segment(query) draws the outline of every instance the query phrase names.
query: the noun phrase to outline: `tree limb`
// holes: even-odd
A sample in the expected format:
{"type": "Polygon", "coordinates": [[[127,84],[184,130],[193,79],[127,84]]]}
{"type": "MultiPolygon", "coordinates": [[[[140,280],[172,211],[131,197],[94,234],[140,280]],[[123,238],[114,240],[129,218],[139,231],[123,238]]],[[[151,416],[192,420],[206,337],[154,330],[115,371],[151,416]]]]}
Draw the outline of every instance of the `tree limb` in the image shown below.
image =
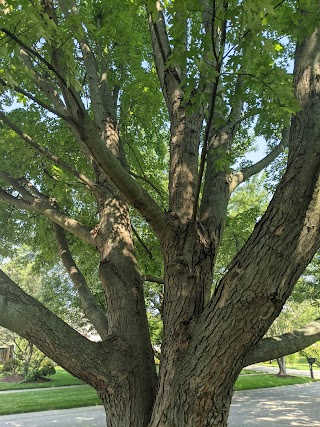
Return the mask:
{"type": "Polygon", "coordinates": [[[85,278],[73,258],[63,228],[53,222],[53,227],[57,241],[59,254],[63,264],[73,283],[79,295],[85,314],[94,326],[102,339],[106,338],[108,334],[108,324],[106,316],[92,294],[85,278]]]}
{"type": "Polygon", "coordinates": [[[171,53],[169,38],[167,33],[165,19],[160,1],[156,0],[155,3],[155,7],[157,15],[156,21],[153,17],[153,10],[147,6],[147,11],[152,44],[155,63],[159,80],[169,113],[170,115],[174,97],[177,96],[177,92],[181,92],[180,84],[181,78],[176,67],[172,66],[167,67],[167,62],[171,53]]]}
{"type": "MultiPolygon", "coordinates": [[[[82,52],[83,60],[87,75],[90,92],[91,104],[93,111],[95,122],[99,128],[102,128],[106,115],[107,114],[111,116],[114,121],[116,114],[115,112],[111,92],[107,84],[106,79],[103,79],[103,91],[101,91],[101,85],[102,81],[100,77],[99,69],[97,61],[87,39],[83,30],[81,32],[81,37],[77,38],[79,44],[82,52]]],[[[65,16],[67,17],[71,14],[78,14],[78,7],[76,2],[71,2],[59,1],[59,4],[65,16]]]]}
{"type": "Polygon", "coordinates": [[[26,201],[31,202],[32,202],[34,198],[33,197],[29,192],[29,191],[24,188],[16,179],[12,178],[9,174],[2,170],[0,170],[0,178],[9,185],[23,197],[26,201]]]}
{"type": "Polygon", "coordinates": [[[11,86],[2,79],[0,79],[0,84],[4,87],[6,87],[10,88],[16,92],[21,94],[25,96],[29,99],[33,101],[40,106],[44,108],[48,111],[54,114],[63,119],[68,120],[68,117],[56,109],[53,108],[49,105],[20,87],[15,85],[11,86]]]}
{"type": "Polygon", "coordinates": [[[320,318],[317,319],[303,327],[294,331],[277,336],[264,338],[260,340],[255,350],[246,360],[246,366],[256,363],[279,358],[299,351],[311,345],[320,340],[320,318]]]}
{"type": "Polygon", "coordinates": [[[74,100],[78,107],[78,108],[82,109],[82,105],[78,95],[71,86],[69,86],[64,78],[60,72],[49,62],[36,51],[26,44],[21,40],[14,34],[5,28],[1,28],[1,31],[5,33],[9,37],[13,40],[22,48],[32,56],[36,58],[48,68],[48,70],[52,71],[62,85],[65,89],[65,90],[71,94],[74,100]]]}
{"type": "Polygon", "coordinates": [[[130,176],[131,174],[134,178],[142,180],[151,186],[156,193],[163,199],[163,197],[164,195],[162,190],[156,187],[150,179],[149,179],[144,175],[142,176],[137,174],[132,171],[130,171],[130,176]]]}
{"type": "Polygon", "coordinates": [[[260,172],[271,164],[284,150],[288,146],[289,140],[289,128],[284,128],[282,134],[282,138],[279,144],[272,149],[270,153],[261,160],[253,165],[247,167],[236,173],[232,175],[232,179],[230,185],[230,192],[234,191],[237,186],[254,175],[260,172]]]}
{"type": "Polygon", "coordinates": [[[158,204],[149,194],[130,174],[121,164],[119,160],[112,154],[110,150],[105,147],[104,143],[101,139],[97,129],[86,112],[83,112],[81,119],[75,129],[79,133],[79,138],[86,146],[96,163],[101,169],[110,179],[127,200],[144,218],[152,227],[160,239],[164,232],[166,224],[166,215],[158,204]]]}
{"type": "MultiPolygon", "coordinates": [[[[222,65],[223,63],[223,53],[225,45],[226,40],[227,28],[227,21],[228,20],[224,19],[222,25],[220,40],[219,52],[219,56],[215,66],[215,70],[217,74],[213,85],[212,92],[210,97],[207,122],[205,129],[202,149],[197,183],[196,192],[194,200],[193,219],[196,219],[197,214],[202,183],[208,151],[208,147],[210,135],[211,131],[212,131],[213,121],[215,111],[219,85],[222,65]]],[[[224,7],[224,15],[226,12],[228,7],[228,3],[224,1],[223,9],[224,7]]],[[[214,41],[212,47],[215,52],[214,41]]],[[[214,40],[214,34],[212,34],[212,40],[214,40]]],[[[212,24],[214,27],[214,22],[212,24]]]]}
{"type": "Polygon", "coordinates": [[[14,205],[21,209],[35,212],[39,213],[48,218],[52,221],[56,223],[69,232],[79,238],[83,241],[91,245],[95,245],[95,240],[92,234],[90,228],[75,220],[62,213],[56,209],[51,206],[49,199],[46,203],[42,198],[34,198],[32,203],[24,200],[20,198],[15,197],[8,193],[4,190],[0,188],[0,199],[1,199],[12,205],[14,205]]]}
{"type": "Polygon", "coordinates": [[[154,257],[152,253],[144,242],[135,228],[131,222],[131,228],[134,234],[139,242],[147,253],[149,257],[149,259],[154,260],[154,257]]]}
{"type": "MultiPolygon", "coordinates": [[[[33,72],[34,79],[33,80],[35,84],[41,91],[47,95],[48,99],[52,102],[56,109],[55,112],[55,115],[57,111],[61,117],[67,120],[67,115],[66,117],[67,110],[66,106],[61,100],[57,92],[54,87],[49,81],[42,78],[42,77],[36,70],[29,54],[22,48],[20,50],[20,56],[23,62],[27,68],[33,72]]],[[[43,107],[48,109],[47,104],[43,107]]]]}
{"type": "Polygon", "coordinates": [[[17,126],[0,110],[0,119],[30,146],[39,152],[43,156],[47,158],[55,164],[73,175],[81,181],[88,186],[88,188],[94,192],[96,189],[94,182],[74,168],[62,159],[52,153],[46,148],[39,144],[33,139],[25,133],[17,126]]]}
{"type": "Polygon", "coordinates": [[[145,275],[144,277],[143,275],[143,280],[149,282],[151,282],[161,284],[165,284],[164,279],[162,278],[154,277],[156,276],[145,275]]]}
{"type": "MultiPolygon", "coordinates": [[[[169,55],[170,51],[168,36],[165,27],[165,23],[163,13],[159,2],[157,0],[156,5],[157,5],[158,17],[157,22],[154,22],[151,10],[147,7],[147,11],[152,44],[153,48],[154,58],[158,76],[162,90],[167,102],[165,83],[164,80],[165,69],[165,65],[169,55]]],[[[169,105],[167,101],[168,109],[169,105]]]]}
{"type": "Polygon", "coordinates": [[[43,305],[25,292],[0,269],[0,325],[18,334],[33,343],[48,356],[67,369],[74,375],[88,382],[91,378],[91,385],[98,389],[99,373],[104,370],[109,381],[117,381],[113,378],[112,367],[115,369],[125,349],[124,344],[114,337],[110,337],[102,343],[91,342],[68,325],[43,305]],[[79,353],[85,349],[86,376],[84,379],[84,357],[79,357],[79,353]],[[88,375],[89,370],[94,375],[88,375]],[[105,370],[102,365],[107,366],[105,370]]]}

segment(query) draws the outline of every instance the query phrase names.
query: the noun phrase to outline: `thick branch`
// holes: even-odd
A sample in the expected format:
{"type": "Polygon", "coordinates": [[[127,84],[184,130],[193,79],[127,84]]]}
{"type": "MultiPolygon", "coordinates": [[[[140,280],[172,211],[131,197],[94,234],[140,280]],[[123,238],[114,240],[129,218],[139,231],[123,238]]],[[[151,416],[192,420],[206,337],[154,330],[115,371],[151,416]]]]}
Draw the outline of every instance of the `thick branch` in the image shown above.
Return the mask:
{"type": "Polygon", "coordinates": [[[170,53],[170,48],[169,43],[168,36],[166,31],[164,18],[159,1],[156,2],[158,14],[158,18],[156,22],[154,22],[151,10],[148,10],[149,27],[151,35],[151,39],[153,48],[154,58],[158,76],[162,90],[167,102],[168,108],[169,106],[166,95],[165,80],[165,65],[167,60],[170,53]]]}
{"type": "Polygon", "coordinates": [[[121,359],[121,353],[118,348],[119,344],[114,338],[102,343],[95,343],[91,342],[77,332],[49,310],[43,305],[27,294],[16,284],[0,269],[0,324],[4,327],[15,332],[33,343],[48,356],[67,369],[74,375],[85,380],[86,382],[90,381],[92,386],[97,387],[99,371],[104,370],[101,359],[107,368],[105,375],[113,382],[112,371],[121,359]],[[85,359],[79,355],[85,352],[85,359]],[[86,376],[84,379],[84,371],[86,371],[86,376]],[[90,370],[92,375],[87,374],[90,370]]]}
{"type": "Polygon", "coordinates": [[[251,364],[279,358],[302,350],[320,340],[320,318],[316,319],[316,320],[301,328],[279,336],[263,338],[258,344],[253,353],[246,360],[246,366],[251,364]]]}
{"type": "MultiPolygon", "coordinates": [[[[208,115],[207,121],[204,134],[204,138],[199,168],[199,172],[196,191],[194,202],[193,218],[196,219],[203,177],[208,153],[208,147],[210,136],[213,126],[213,120],[215,112],[218,94],[218,89],[220,82],[220,78],[221,70],[223,62],[223,53],[225,45],[226,40],[227,28],[227,21],[228,20],[224,19],[221,30],[220,42],[219,51],[219,56],[215,66],[216,76],[209,102],[208,115]]],[[[214,39],[214,20],[211,25],[213,25],[212,32],[213,49],[215,52],[214,39]]],[[[224,12],[227,12],[228,3],[224,1],[224,12]]]]}
{"type": "Polygon", "coordinates": [[[151,226],[159,237],[163,235],[166,223],[166,216],[155,200],[151,197],[147,191],[134,180],[128,171],[122,166],[120,162],[105,146],[98,133],[97,129],[94,125],[89,117],[84,112],[75,131],[79,132],[79,137],[86,146],[97,164],[124,196],[129,203],[140,212],[140,213],[151,226]]]}
{"type": "Polygon", "coordinates": [[[16,179],[12,178],[9,174],[2,170],[0,170],[0,178],[9,185],[23,197],[26,201],[31,202],[33,201],[33,197],[29,192],[29,191],[24,188],[16,179]]]}
{"type": "Polygon", "coordinates": [[[63,229],[58,225],[54,223],[53,226],[58,244],[59,254],[64,266],[70,277],[79,295],[85,314],[94,326],[102,339],[107,338],[108,328],[108,324],[106,316],[92,294],[85,278],[73,258],[63,229]]]}
{"type": "Polygon", "coordinates": [[[249,166],[234,174],[233,173],[232,179],[230,185],[230,192],[234,191],[237,186],[248,179],[252,176],[259,173],[271,164],[284,150],[288,146],[289,140],[289,128],[284,128],[282,134],[282,138],[279,144],[272,149],[270,153],[261,160],[253,165],[249,166]]]}

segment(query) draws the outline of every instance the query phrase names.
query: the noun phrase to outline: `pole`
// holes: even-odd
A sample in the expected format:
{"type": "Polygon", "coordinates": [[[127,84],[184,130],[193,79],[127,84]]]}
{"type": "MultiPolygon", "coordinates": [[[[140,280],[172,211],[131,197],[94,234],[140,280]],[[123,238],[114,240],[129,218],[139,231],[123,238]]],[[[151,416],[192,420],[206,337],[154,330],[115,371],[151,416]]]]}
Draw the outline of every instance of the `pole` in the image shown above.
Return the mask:
{"type": "Polygon", "coordinates": [[[312,363],[309,363],[310,372],[312,380],[313,378],[314,380],[313,368],[312,367],[312,363]]]}

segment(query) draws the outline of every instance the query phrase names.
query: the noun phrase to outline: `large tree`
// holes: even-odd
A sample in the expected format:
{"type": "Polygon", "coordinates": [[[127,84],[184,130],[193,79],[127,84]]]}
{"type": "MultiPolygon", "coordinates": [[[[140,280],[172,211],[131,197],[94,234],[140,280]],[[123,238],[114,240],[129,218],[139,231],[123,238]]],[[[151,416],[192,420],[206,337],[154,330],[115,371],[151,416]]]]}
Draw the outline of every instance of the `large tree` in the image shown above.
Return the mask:
{"type": "Polygon", "coordinates": [[[320,56],[320,33],[316,26],[320,4],[316,1],[236,1],[232,0],[138,1],[60,1],[50,0],[18,1],[1,0],[1,63],[2,111],[0,188],[3,256],[23,239],[40,247],[43,260],[53,257],[53,235],[57,242],[57,251],[77,290],[85,314],[102,338],[93,344],[0,272],[0,324],[22,335],[71,373],[95,387],[103,402],[109,427],[226,426],[234,384],[241,369],[248,364],[296,351],[320,338],[319,319],[301,331],[276,338],[261,339],[279,313],[297,281],[320,245],[320,56]],[[230,195],[240,185],[275,160],[288,145],[287,167],[265,212],[214,288],[214,270],[226,220],[230,195]],[[144,280],[163,282],[161,293],[163,328],[160,373],[156,373],[144,299],[144,280]],[[255,165],[235,161],[249,148],[253,135],[268,138],[270,153],[255,165]],[[141,246],[153,254],[146,240],[162,258],[163,278],[152,277],[158,268],[138,257],[141,246]],[[289,70],[293,56],[295,63],[293,77],[289,70]],[[100,294],[94,275],[99,275],[100,294]]]}

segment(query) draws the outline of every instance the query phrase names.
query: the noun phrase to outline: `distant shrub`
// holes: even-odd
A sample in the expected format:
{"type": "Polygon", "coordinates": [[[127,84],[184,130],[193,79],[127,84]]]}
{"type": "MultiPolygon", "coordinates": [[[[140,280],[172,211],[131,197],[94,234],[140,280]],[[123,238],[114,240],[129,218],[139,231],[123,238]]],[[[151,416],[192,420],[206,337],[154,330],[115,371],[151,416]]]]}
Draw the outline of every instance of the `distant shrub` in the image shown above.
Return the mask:
{"type": "Polygon", "coordinates": [[[33,382],[50,375],[54,375],[56,372],[54,365],[49,361],[45,360],[39,367],[35,368],[31,368],[25,376],[25,381],[28,382],[33,382]]]}
{"type": "Polygon", "coordinates": [[[54,375],[56,372],[54,365],[49,361],[46,360],[41,363],[39,370],[42,372],[42,376],[46,377],[44,376],[54,375]]]}
{"type": "Polygon", "coordinates": [[[18,369],[19,369],[21,365],[19,361],[16,359],[9,359],[9,360],[3,363],[2,367],[1,372],[5,373],[16,373],[18,369]]]}

